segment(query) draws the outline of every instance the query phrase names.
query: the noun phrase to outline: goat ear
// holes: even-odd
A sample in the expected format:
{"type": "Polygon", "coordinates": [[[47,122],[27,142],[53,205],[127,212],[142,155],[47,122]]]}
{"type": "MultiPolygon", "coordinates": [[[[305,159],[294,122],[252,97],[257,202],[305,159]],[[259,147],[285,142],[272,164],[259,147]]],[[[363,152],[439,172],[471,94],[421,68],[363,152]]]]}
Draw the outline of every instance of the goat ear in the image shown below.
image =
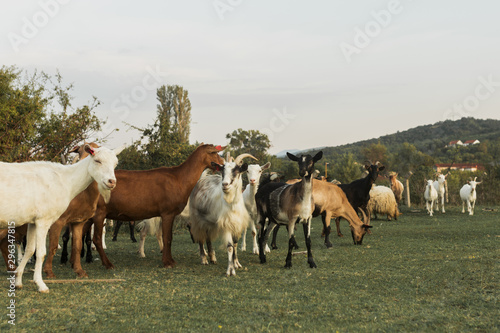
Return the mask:
{"type": "Polygon", "coordinates": [[[84,148],[85,152],[86,152],[91,155],[95,155],[95,151],[94,149],[89,146],[91,145],[85,144],[84,148]]]}
{"type": "Polygon", "coordinates": [[[289,159],[296,162],[299,161],[299,158],[296,156],[288,152],[287,151],[287,155],[289,159]]]}
{"type": "Polygon", "coordinates": [[[246,172],[248,169],[248,165],[247,163],[243,163],[240,167],[240,173],[246,172]]]}
{"type": "Polygon", "coordinates": [[[385,166],[380,166],[382,167],[378,167],[380,168],[377,170],[382,171],[385,169],[385,166]]]}
{"type": "Polygon", "coordinates": [[[75,146],[75,147],[68,151],[68,153],[77,153],[80,147],[81,146],[75,146]]]}
{"type": "Polygon", "coordinates": [[[113,152],[116,154],[114,155],[118,155],[128,146],[125,144],[117,148],[113,149],[113,152]]]}
{"type": "Polygon", "coordinates": [[[211,164],[214,170],[217,171],[222,171],[223,167],[224,166],[214,162],[211,162],[211,164]]]}
{"type": "Polygon", "coordinates": [[[370,165],[364,165],[364,167],[366,170],[370,170],[370,165]]]}
{"type": "Polygon", "coordinates": [[[267,170],[266,169],[270,168],[271,164],[271,162],[267,162],[265,165],[261,166],[262,171],[263,170],[267,170]]]}
{"type": "Polygon", "coordinates": [[[323,156],[323,152],[321,151],[319,152],[313,157],[313,161],[316,162],[320,160],[323,156]]]}

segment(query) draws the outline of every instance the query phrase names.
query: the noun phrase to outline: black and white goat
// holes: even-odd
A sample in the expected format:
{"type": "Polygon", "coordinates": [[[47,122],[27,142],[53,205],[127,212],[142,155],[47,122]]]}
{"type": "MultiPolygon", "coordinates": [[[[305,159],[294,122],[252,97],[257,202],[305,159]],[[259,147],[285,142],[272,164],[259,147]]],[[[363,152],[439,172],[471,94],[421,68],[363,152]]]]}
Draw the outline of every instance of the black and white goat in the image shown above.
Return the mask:
{"type": "Polygon", "coordinates": [[[302,155],[298,157],[290,153],[286,153],[290,159],[298,163],[301,181],[292,185],[284,183],[269,183],[259,188],[255,197],[259,221],[261,226],[259,238],[259,254],[261,263],[266,263],[266,258],[264,247],[267,243],[269,235],[277,224],[287,225],[289,234],[289,245],[285,268],[291,268],[292,264],[292,251],[295,241],[294,232],[296,223],[302,222],[305,236],[309,266],[313,268],[317,267],[313,259],[311,250],[310,227],[312,216],[314,209],[314,201],[312,195],[312,175],[314,171],[314,164],[322,158],[323,154],[320,150],[313,158],[309,155],[302,155]],[[267,218],[269,222],[267,228],[265,228],[265,222],[267,218]]]}
{"type": "Polygon", "coordinates": [[[218,236],[222,236],[228,252],[228,261],[227,276],[236,275],[236,269],[242,267],[237,258],[237,243],[243,231],[248,225],[250,217],[243,200],[242,187],[242,173],[247,171],[248,165],[242,161],[247,157],[256,158],[249,154],[241,154],[233,162],[228,155],[224,165],[211,162],[215,170],[221,171],[222,175],[206,175],[201,177],[191,193],[189,205],[190,215],[189,227],[193,240],[199,243],[201,260],[201,264],[208,264],[207,253],[204,248],[204,243],[207,243],[208,254],[211,262],[216,263],[215,252],[212,247],[212,243],[218,236]]]}

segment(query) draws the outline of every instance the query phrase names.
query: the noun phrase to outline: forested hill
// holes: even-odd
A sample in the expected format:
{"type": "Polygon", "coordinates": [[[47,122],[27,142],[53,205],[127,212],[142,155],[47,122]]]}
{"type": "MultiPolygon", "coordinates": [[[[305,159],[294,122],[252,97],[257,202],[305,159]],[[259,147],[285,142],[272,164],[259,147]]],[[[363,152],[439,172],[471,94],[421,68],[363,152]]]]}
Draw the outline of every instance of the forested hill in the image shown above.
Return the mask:
{"type": "Polygon", "coordinates": [[[326,156],[332,156],[350,152],[358,158],[362,158],[361,150],[371,144],[379,143],[385,145],[389,152],[395,150],[403,143],[409,143],[415,146],[419,151],[432,156],[439,157],[440,153],[450,141],[459,140],[463,142],[470,140],[478,140],[482,142],[489,140],[494,140],[500,138],[500,120],[467,118],[463,118],[455,121],[448,120],[430,125],[419,126],[405,131],[387,135],[381,137],[340,146],[323,148],[322,149],[326,156]]]}

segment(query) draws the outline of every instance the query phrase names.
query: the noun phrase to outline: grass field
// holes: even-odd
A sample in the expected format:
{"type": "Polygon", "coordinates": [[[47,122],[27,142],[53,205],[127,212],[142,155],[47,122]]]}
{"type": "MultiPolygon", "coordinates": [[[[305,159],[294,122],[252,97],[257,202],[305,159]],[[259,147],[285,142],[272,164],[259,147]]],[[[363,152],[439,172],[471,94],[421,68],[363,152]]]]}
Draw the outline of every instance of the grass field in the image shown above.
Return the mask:
{"type": "MultiPolygon", "coordinates": [[[[461,214],[458,207],[449,207],[446,214],[437,213],[433,218],[424,213],[406,210],[397,222],[373,220],[372,235],[366,235],[362,246],[353,246],[347,222],[341,223],[345,238],[332,237],[335,246],[327,251],[320,236],[321,220],[313,219],[313,253],[318,269],[310,269],[303,254],[293,256],[293,267],[289,270],[284,268],[287,242],[285,232],[281,231],[278,240],[279,249],[269,254],[265,265],[260,264],[257,256],[247,252],[238,252],[243,267],[235,277],[226,278],[227,254],[217,246],[218,264],[206,266],[200,264],[197,245],[192,244],[188,232],[180,231],[174,235],[173,254],[179,265],[170,271],[160,267],[161,257],[156,240],[149,235],[146,244],[146,258],[138,258],[138,245],[130,241],[124,227],[117,242],[110,242],[111,233],[107,234],[108,256],[117,268],[108,272],[97,260],[91,264],[83,264],[91,279],[125,279],[125,282],[107,283],[49,284],[50,294],[39,294],[32,280],[32,271],[26,272],[23,289],[16,292],[16,331],[73,331],[77,332],[152,331],[241,332],[278,331],[349,332],[371,331],[398,332],[404,331],[475,332],[500,332],[499,282],[500,270],[500,211],[483,211],[481,205],[474,216],[461,214]]],[[[7,273],[1,272],[3,291],[0,295],[0,303],[3,310],[0,332],[9,327],[6,308],[10,299],[7,293],[7,273]]],[[[76,276],[68,266],[61,266],[59,252],[54,261],[54,271],[58,279],[72,279],[76,276]]],[[[301,227],[296,234],[301,251],[305,250],[301,227]]]]}

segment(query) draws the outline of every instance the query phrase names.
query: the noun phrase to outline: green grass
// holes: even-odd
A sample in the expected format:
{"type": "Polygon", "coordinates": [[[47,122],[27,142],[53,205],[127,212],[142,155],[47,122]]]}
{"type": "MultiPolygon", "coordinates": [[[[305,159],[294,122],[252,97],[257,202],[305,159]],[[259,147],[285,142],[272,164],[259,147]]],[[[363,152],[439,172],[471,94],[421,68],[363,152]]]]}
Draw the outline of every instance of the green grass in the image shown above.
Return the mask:
{"type": "MultiPolygon", "coordinates": [[[[476,332],[500,331],[499,291],[500,213],[484,211],[477,206],[475,216],[461,215],[458,207],[449,207],[446,214],[437,213],[433,218],[421,212],[404,211],[398,222],[373,221],[372,235],[366,235],[362,246],[353,246],[346,221],[341,223],[345,238],[332,237],[334,248],[326,250],[320,237],[321,223],[319,219],[313,219],[313,253],[318,269],[309,269],[305,255],[300,254],[293,257],[293,267],[289,270],[284,268],[287,242],[285,232],[281,231],[277,242],[280,248],[267,256],[268,263],[261,265],[257,256],[247,252],[239,252],[240,261],[244,266],[235,277],[226,278],[227,254],[217,246],[218,264],[206,266],[200,264],[197,245],[192,244],[188,232],[180,231],[174,235],[173,254],[178,263],[175,269],[167,270],[161,267],[161,257],[156,240],[149,236],[146,242],[146,258],[137,258],[138,245],[130,242],[125,227],[117,242],[110,242],[111,234],[107,233],[108,255],[117,268],[108,271],[98,261],[83,265],[92,279],[123,278],[127,282],[111,283],[49,284],[50,294],[40,294],[31,282],[32,272],[25,272],[25,288],[16,292],[16,331],[73,331],[77,332],[106,331],[193,331],[202,332],[225,331],[236,332],[281,331],[348,332],[370,331],[399,332],[403,331],[476,332]]],[[[59,252],[54,261],[54,271],[58,279],[70,279],[76,277],[68,266],[61,266],[59,252]]],[[[6,273],[0,274],[5,287],[0,296],[1,309],[8,305],[6,273]]],[[[301,252],[305,249],[301,227],[296,233],[301,252]]],[[[3,311],[0,331],[11,328],[3,311]]],[[[248,234],[247,247],[252,247],[248,234]]]]}

